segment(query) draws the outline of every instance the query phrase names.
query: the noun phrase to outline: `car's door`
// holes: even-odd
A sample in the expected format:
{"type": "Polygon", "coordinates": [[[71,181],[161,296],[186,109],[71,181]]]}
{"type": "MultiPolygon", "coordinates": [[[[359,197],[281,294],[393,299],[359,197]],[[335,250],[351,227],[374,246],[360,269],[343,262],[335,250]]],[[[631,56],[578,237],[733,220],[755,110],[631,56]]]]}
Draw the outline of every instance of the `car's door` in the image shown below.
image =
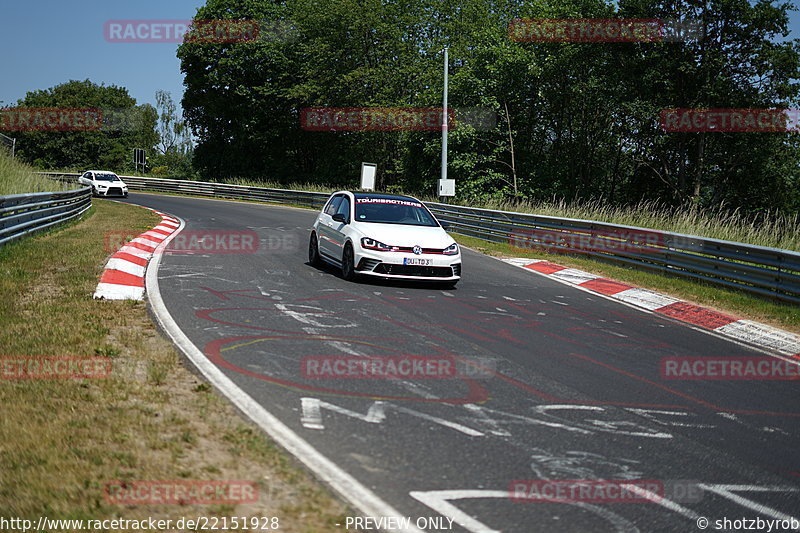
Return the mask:
{"type": "Polygon", "coordinates": [[[324,255],[338,259],[340,258],[336,255],[336,247],[331,244],[335,240],[332,227],[334,223],[332,216],[336,213],[344,195],[338,194],[331,198],[321,214],[320,213],[319,223],[317,227],[318,245],[320,252],[324,255]]]}
{"type": "Polygon", "coordinates": [[[92,173],[90,172],[85,172],[83,175],[78,178],[78,182],[83,185],[87,185],[90,186],[92,185],[91,180],[92,173]]]}
{"type": "Polygon", "coordinates": [[[331,240],[332,252],[337,261],[342,259],[347,228],[350,222],[350,217],[351,211],[350,200],[347,195],[344,195],[336,210],[336,214],[342,215],[344,222],[338,221],[332,219],[332,225],[330,226],[331,234],[331,240]]]}

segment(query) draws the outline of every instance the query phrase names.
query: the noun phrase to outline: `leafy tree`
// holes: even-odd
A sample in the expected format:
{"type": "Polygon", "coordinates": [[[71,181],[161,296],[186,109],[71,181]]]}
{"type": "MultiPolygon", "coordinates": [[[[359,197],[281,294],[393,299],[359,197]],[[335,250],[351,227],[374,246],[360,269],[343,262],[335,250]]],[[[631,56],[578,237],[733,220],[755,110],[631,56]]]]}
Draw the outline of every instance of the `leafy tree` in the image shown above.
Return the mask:
{"type": "Polygon", "coordinates": [[[48,89],[28,92],[18,103],[18,107],[41,108],[95,108],[101,110],[104,124],[99,130],[79,131],[24,131],[19,134],[17,144],[19,157],[42,168],[86,168],[95,167],[120,170],[132,168],[131,155],[132,148],[144,148],[150,150],[159,139],[155,130],[156,112],[150,104],[138,105],[125,88],[114,86],[97,85],[89,80],[81,81],[73,80],[48,89]]]}

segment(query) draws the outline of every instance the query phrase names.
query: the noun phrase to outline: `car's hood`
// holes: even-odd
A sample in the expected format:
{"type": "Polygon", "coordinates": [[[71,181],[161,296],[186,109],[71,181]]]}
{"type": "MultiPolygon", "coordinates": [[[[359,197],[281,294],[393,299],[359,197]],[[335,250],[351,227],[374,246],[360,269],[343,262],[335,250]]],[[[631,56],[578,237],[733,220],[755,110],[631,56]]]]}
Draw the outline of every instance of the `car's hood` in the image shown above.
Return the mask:
{"type": "Polygon", "coordinates": [[[125,183],[121,180],[112,182],[101,180],[93,180],[93,182],[92,182],[95,186],[99,186],[104,185],[110,187],[127,187],[125,183]]]}
{"type": "Polygon", "coordinates": [[[379,241],[390,246],[398,246],[411,247],[418,245],[424,248],[445,248],[454,242],[453,238],[448,235],[441,227],[409,226],[409,225],[356,222],[358,231],[365,236],[379,241]]]}

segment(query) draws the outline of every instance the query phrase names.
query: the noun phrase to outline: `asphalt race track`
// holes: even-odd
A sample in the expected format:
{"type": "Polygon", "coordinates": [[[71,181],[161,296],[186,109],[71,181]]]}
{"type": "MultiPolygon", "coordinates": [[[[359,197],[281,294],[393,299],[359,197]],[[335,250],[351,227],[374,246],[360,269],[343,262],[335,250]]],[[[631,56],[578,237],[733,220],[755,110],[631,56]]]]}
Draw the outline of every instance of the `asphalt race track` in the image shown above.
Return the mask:
{"type": "Polygon", "coordinates": [[[716,520],[800,518],[800,382],[791,380],[664,380],[660,364],[664,357],[755,357],[764,353],[563,284],[464,249],[463,279],[454,291],[428,285],[379,282],[348,283],[333,269],[315,269],[306,263],[309,231],[315,211],[223,201],[132,193],[127,201],[161,210],[185,220],[185,231],[257,232],[260,245],[255,253],[165,253],[158,274],[161,295],[170,314],[192,342],[238,386],[322,454],[415,524],[420,517],[438,520],[418,529],[445,532],[452,517],[452,531],[490,532],[587,531],[700,531],[705,518],[714,532],[716,520]],[[323,357],[418,357],[455,361],[459,375],[409,379],[335,379],[307,375],[309,358],[323,357]],[[636,497],[625,500],[609,491],[570,501],[515,501],[514,480],[610,480],[636,497]]]}

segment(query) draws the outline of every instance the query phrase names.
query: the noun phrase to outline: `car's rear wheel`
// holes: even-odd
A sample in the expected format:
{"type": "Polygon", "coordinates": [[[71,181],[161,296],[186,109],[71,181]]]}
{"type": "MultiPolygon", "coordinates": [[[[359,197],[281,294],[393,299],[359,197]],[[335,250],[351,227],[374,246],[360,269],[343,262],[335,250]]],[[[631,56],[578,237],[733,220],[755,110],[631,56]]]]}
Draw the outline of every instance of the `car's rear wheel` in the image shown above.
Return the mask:
{"type": "Polygon", "coordinates": [[[341,265],[342,277],[346,280],[351,281],[355,280],[357,276],[355,271],[354,254],[351,243],[347,243],[344,248],[341,265]]]}
{"type": "Polygon", "coordinates": [[[317,238],[316,233],[312,233],[309,241],[308,258],[310,264],[316,267],[320,266],[321,262],[319,253],[318,242],[317,238]]]}

